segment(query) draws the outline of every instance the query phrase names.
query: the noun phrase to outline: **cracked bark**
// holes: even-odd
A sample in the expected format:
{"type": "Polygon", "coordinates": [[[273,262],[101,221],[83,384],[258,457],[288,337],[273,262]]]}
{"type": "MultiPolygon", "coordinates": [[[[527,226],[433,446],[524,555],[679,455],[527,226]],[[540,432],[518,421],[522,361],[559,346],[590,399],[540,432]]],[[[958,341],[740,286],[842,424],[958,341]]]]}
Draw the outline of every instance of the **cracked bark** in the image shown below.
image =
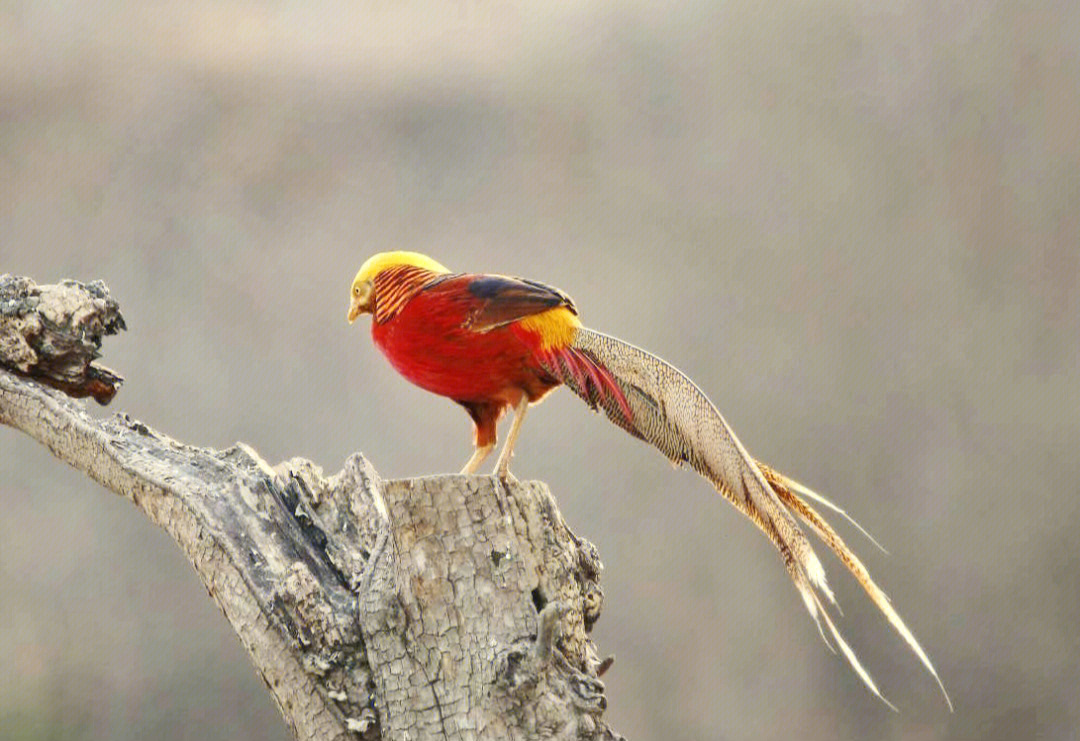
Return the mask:
{"type": "Polygon", "coordinates": [[[244,443],[220,451],[183,444],[123,414],[99,420],[71,397],[90,396],[105,404],[113,398],[122,378],[95,363],[103,336],[124,329],[118,306],[101,282],[38,286],[28,279],[0,275],[0,422],[34,437],[61,459],[132,502],[176,541],[235,630],[297,739],[617,739],[601,717],[607,704],[599,677],[611,662],[600,661],[589,631],[601,612],[600,562],[594,546],[570,532],[546,486],[538,481],[504,485],[489,477],[451,475],[385,482],[359,453],[347,459],[342,471],[330,476],[300,457],[272,466],[244,443]]]}

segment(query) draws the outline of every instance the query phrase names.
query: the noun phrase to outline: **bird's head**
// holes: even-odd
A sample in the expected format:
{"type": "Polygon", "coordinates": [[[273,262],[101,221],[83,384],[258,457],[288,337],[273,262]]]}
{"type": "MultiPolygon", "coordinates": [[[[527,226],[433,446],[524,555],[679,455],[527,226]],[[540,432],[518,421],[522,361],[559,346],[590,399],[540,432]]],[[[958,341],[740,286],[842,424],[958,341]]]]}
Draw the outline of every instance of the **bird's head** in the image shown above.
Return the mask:
{"type": "Polygon", "coordinates": [[[350,291],[350,303],[346,318],[350,324],[361,314],[373,312],[375,299],[375,278],[382,272],[391,268],[406,266],[416,267],[438,273],[449,273],[448,269],[433,259],[420,253],[405,251],[394,251],[375,254],[364,263],[353,280],[350,291]]]}

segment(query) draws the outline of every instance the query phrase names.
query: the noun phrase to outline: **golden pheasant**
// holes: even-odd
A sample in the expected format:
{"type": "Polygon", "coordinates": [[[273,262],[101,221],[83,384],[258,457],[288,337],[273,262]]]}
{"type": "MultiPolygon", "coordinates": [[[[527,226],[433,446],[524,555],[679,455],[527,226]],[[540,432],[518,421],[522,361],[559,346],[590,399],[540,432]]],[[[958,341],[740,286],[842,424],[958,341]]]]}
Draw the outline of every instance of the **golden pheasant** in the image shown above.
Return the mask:
{"type": "Polygon", "coordinates": [[[372,314],[372,340],[397,370],[414,384],[462,404],[475,424],[474,451],[461,473],[474,474],[496,445],[496,424],[509,407],[515,416],[494,472],[507,480],[510,460],[527,408],[563,384],[625,431],[654,445],[674,463],[690,465],[767,535],[780,553],[789,574],[827,644],[823,623],[857,674],[873,693],[889,704],[837,630],[819,595],[836,605],[821,564],[798,522],[802,521],[837,555],[938,683],[951,711],[951,703],[928,657],[856,555],[807,500],[847,517],[843,511],[797,482],[752,459],[713,404],[693,382],[671,365],[637,347],[581,326],[574,303],[564,292],[534,281],[497,275],[453,273],[432,258],[413,252],[387,252],[374,255],[363,264],[352,283],[347,319],[351,323],[362,313],[372,314]]]}

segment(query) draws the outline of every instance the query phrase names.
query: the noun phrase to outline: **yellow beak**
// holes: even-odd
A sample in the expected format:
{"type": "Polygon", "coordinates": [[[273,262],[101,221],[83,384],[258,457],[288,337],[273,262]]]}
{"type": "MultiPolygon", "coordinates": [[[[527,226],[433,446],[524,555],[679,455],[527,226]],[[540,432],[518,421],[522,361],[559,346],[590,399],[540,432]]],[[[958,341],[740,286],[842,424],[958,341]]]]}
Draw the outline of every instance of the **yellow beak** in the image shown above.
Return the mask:
{"type": "Polygon", "coordinates": [[[347,322],[351,324],[360,314],[364,312],[365,308],[361,306],[361,302],[355,299],[350,305],[347,315],[347,322]]]}

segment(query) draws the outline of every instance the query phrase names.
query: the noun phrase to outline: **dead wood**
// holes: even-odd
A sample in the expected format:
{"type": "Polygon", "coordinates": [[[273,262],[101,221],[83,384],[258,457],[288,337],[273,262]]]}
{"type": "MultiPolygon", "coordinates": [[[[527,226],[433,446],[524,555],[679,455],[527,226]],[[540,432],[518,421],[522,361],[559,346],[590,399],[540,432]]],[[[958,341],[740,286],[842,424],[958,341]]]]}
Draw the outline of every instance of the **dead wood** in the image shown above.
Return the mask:
{"type": "Polygon", "coordinates": [[[0,422],[38,439],[59,458],[130,501],[172,536],[230,622],[298,739],[613,739],[618,737],[601,719],[607,703],[597,674],[605,668],[588,633],[601,611],[600,562],[594,547],[570,532],[546,486],[537,482],[503,484],[490,477],[450,475],[384,482],[360,454],[348,458],[341,472],[326,477],[312,462],[297,458],[272,467],[244,443],[220,451],[183,444],[122,413],[100,420],[70,397],[90,396],[104,404],[112,399],[122,378],[95,363],[102,338],[125,327],[117,305],[101,282],[38,286],[28,279],[0,275],[0,422]]]}

